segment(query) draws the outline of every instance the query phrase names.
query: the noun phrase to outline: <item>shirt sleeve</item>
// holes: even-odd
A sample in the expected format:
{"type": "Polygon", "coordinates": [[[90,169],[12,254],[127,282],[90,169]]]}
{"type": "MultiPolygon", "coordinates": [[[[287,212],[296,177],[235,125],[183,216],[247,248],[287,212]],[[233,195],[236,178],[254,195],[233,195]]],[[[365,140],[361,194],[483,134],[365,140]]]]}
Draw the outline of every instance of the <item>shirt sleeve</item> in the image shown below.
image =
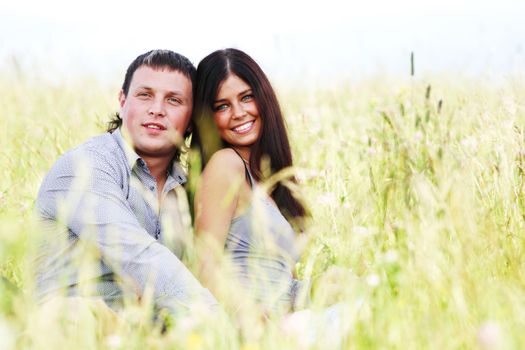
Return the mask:
{"type": "Polygon", "coordinates": [[[211,293],[200,284],[192,274],[172,252],[153,238],[142,228],[126,200],[126,194],[119,180],[123,176],[116,166],[94,152],[85,152],[70,153],[60,158],[47,175],[41,187],[36,204],[37,213],[44,219],[62,222],[68,227],[69,232],[82,241],[95,244],[103,261],[123,280],[132,283],[139,294],[142,296],[147,286],[152,286],[153,297],[157,307],[166,308],[173,313],[187,312],[196,302],[214,309],[218,305],[211,293]]]}

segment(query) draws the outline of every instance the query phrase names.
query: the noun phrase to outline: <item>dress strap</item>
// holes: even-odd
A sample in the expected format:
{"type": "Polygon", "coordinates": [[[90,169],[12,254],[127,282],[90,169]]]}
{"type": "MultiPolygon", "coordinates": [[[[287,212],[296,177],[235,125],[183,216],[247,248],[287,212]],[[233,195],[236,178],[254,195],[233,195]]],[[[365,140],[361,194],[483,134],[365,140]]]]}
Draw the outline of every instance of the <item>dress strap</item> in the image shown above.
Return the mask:
{"type": "Polygon", "coordinates": [[[248,180],[250,184],[250,185],[253,189],[254,183],[254,182],[253,178],[243,157],[241,156],[239,152],[232,147],[231,149],[240,157],[243,163],[245,170],[245,174],[246,180],[248,180]]]}

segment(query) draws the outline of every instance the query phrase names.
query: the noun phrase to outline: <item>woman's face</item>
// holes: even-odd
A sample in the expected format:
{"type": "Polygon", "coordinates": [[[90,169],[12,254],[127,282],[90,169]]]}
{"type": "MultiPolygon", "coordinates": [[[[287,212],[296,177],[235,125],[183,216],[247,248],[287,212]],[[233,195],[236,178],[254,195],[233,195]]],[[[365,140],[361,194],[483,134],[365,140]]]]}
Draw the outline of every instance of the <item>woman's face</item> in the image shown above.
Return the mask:
{"type": "Polygon", "coordinates": [[[258,138],[262,127],[262,123],[251,87],[236,75],[230,74],[219,86],[218,93],[212,107],[214,112],[214,120],[216,124],[220,135],[223,140],[234,147],[243,148],[252,146],[258,138]]]}

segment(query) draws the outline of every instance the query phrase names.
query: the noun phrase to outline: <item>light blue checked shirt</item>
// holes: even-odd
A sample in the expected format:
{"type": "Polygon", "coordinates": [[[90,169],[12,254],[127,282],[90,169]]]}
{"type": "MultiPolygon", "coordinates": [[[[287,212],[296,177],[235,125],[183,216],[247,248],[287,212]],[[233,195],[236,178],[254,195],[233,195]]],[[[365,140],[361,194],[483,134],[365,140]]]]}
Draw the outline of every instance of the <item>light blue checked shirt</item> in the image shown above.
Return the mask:
{"type": "Polygon", "coordinates": [[[85,143],[61,156],[49,171],[42,184],[36,202],[36,211],[43,223],[44,233],[36,261],[37,267],[37,296],[43,299],[55,295],[87,296],[102,297],[109,305],[118,307],[126,297],[143,297],[146,290],[150,290],[157,308],[166,308],[175,314],[187,311],[197,302],[214,309],[217,303],[209,291],[201,285],[179,259],[185,229],[189,225],[186,218],[179,212],[179,204],[184,194],[181,184],[186,183],[186,177],[178,164],[174,163],[162,192],[163,200],[159,208],[156,184],[145,163],[123,139],[119,129],[90,139],[85,143]]]}

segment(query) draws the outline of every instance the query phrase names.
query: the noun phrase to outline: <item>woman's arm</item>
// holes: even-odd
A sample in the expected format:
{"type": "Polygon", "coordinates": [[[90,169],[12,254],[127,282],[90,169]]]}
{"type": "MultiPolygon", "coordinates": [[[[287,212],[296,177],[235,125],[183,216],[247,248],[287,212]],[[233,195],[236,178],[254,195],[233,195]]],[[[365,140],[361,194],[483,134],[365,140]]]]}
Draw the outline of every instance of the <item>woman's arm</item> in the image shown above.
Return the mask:
{"type": "Polygon", "coordinates": [[[241,191],[245,188],[245,180],[244,165],[238,155],[232,149],[221,149],[211,157],[202,174],[195,196],[195,228],[197,235],[198,271],[199,277],[203,284],[211,290],[213,294],[224,303],[229,304],[228,300],[231,296],[228,290],[232,284],[224,268],[223,256],[225,243],[231,223],[237,212],[239,205],[247,195],[241,191]]]}
{"type": "Polygon", "coordinates": [[[206,166],[202,174],[195,196],[195,225],[196,231],[199,237],[206,236],[211,236],[223,245],[225,241],[232,220],[236,211],[239,197],[239,191],[244,181],[244,167],[240,158],[233,150],[227,148],[220,150],[213,155],[206,166]]]}

